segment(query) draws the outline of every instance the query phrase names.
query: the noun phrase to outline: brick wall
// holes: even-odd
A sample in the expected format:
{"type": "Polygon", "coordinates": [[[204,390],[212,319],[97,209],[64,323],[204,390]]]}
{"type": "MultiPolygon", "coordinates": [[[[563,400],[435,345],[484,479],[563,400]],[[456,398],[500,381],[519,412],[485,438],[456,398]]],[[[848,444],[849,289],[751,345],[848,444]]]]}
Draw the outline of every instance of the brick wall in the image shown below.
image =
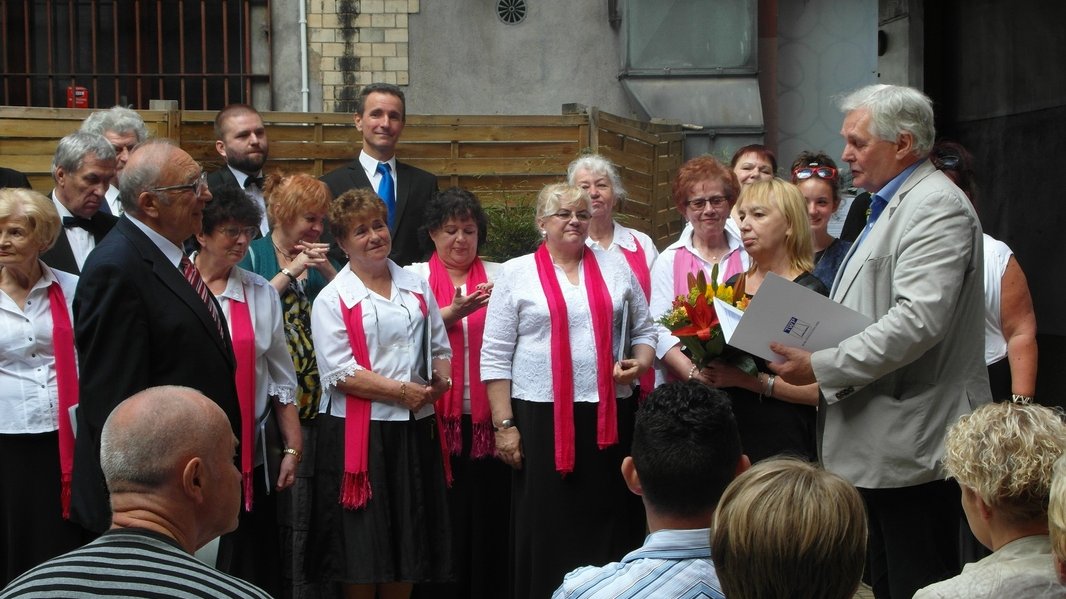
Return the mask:
{"type": "Polygon", "coordinates": [[[312,76],[320,78],[323,86],[323,112],[353,112],[355,99],[363,86],[373,82],[383,82],[406,86],[409,80],[408,59],[408,15],[419,12],[419,0],[311,0],[308,7],[308,38],[312,76]]]}

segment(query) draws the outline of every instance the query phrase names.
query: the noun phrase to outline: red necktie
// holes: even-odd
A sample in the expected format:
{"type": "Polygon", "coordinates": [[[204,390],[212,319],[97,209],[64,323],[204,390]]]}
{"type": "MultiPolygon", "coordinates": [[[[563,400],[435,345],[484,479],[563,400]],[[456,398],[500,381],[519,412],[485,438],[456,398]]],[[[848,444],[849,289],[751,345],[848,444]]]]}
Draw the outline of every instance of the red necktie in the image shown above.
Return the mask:
{"type": "Polygon", "coordinates": [[[207,307],[216,325],[220,338],[225,339],[225,335],[218,309],[216,304],[211,296],[210,292],[198,271],[189,259],[185,255],[181,259],[180,266],[186,279],[200,297],[207,307]]]}

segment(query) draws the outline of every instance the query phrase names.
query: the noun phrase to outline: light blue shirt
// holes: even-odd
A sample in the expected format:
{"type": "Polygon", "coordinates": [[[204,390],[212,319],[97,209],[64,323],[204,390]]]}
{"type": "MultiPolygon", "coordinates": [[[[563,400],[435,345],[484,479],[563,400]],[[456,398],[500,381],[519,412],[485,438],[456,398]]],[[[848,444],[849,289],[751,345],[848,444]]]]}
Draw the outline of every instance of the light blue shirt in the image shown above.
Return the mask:
{"type": "Polygon", "coordinates": [[[630,598],[647,598],[725,599],[711,557],[708,528],[681,530],[660,530],[650,534],[642,547],[628,554],[620,561],[600,567],[589,566],[576,569],[565,576],[562,584],[553,594],[553,599],[587,599],[630,598]]]}

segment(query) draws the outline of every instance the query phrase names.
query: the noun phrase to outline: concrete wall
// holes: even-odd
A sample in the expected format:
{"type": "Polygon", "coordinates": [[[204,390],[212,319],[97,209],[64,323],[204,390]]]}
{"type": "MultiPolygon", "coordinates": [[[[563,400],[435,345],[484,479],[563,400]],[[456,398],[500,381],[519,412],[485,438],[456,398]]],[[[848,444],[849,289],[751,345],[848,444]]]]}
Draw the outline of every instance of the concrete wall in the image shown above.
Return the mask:
{"type": "Polygon", "coordinates": [[[562,103],[574,102],[595,106],[620,116],[635,116],[617,79],[621,64],[621,32],[613,30],[608,21],[607,1],[529,0],[526,21],[516,25],[503,24],[495,14],[495,0],[449,0],[421,2],[421,12],[409,16],[409,58],[410,80],[406,93],[411,113],[427,114],[559,114],[562,103]]]}

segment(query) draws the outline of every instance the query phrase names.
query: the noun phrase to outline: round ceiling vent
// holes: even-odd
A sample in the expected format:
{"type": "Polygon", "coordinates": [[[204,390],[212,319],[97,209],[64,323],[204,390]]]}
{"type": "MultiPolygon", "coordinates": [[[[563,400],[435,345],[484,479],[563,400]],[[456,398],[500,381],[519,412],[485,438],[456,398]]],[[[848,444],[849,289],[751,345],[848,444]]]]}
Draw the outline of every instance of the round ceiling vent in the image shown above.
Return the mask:
{"type": "Polygon", "coordinates": [[[527,13],[527,4],[525,0],[498,0],[496,4],[497,17],[503,22],[507,24],[517,24],[523,22],[527,13]]]}

